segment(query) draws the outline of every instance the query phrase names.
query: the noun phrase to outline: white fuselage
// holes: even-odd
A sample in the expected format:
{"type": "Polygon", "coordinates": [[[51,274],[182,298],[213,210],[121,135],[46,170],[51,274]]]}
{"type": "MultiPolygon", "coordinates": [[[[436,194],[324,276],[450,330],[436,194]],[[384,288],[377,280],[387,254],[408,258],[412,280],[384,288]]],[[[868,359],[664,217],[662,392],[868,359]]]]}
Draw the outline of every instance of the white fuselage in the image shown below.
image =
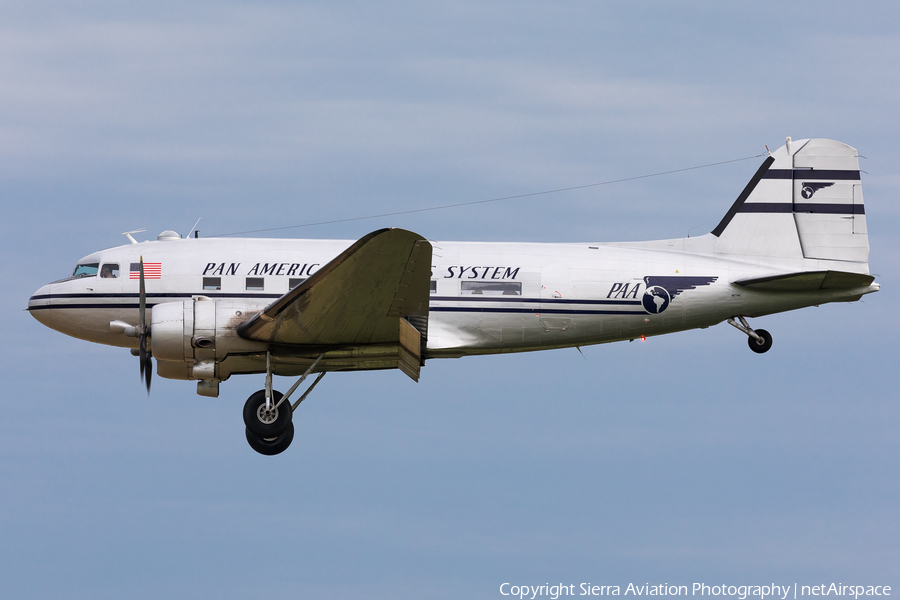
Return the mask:
{"type": "MultiPolygon", "coordinates": [[[[713,325],[738,315],[754,317],[834,301],[851,301],[878,288],[877,284],[863,288],[776,293],[756,291],[732,284],[736,280],[805,270],[828,269],[867,273],[866,263],[736,257],[714,254],[712,236],[637,243],[556,244],[514,243],[434,242],[426,359],[579,346],[638,338],[713,325]]],[[[138,279],[130,266],[143,258],[144,264],[160,266],[146,278],[147,306],[199,297],[240,302],[247,317],[272,302],[346,249],[353,241],[209,238],[143,242],[99,251],[79,261],[79,265],[98,265],[98,274],[62,280],[42,287],[29,301],[30,313],[47,326],[77,338],[115,346],[136,348],[137,339],[111,330],[110,322],[138,323],[138,279]],[[104,265],[116,265],[118,277],[101,277],[104,265]]],[[[224,370],[222,379],[233,373],[265,370],[258,362],[224,370]]],[[[329,369],[327,359],[319,368],[329,369]]],[[[300,368],[281,370],[288,374],[300,368]]]]}

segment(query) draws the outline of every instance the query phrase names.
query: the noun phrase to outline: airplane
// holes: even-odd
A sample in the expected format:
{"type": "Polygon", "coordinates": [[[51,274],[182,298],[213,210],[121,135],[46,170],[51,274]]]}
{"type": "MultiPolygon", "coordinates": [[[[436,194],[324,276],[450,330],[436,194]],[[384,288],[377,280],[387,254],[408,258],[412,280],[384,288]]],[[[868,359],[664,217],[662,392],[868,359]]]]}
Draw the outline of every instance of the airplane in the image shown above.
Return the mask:
{"type": "Polygon", "coordinates": [[[236,374],[265,374],[265,386],[246,400],[243,412],[246,440],[259,454],[276,455],[287,449],[294,436],[293,413],[328,371],[398,369],[417,382],[426,360],[573,347],[650,337],[727,322],[746,335],[751,351],[763,354],[772,348],[771,333],[750,326],[747,319],[832,302],[852,302],[879,289],[868,269],[869,249],[857,149],[827,139],[787,140],[784,146],[769,154],[715,228],[703,236],[652,241],[615,243],[506,243],[434,241],[404,229],[379,229],[357,240],[183,238],[167,230],[154,241],[138,242],[127,232],[130,243],[90,254],[78,261],[72,276],[43,286],[29,299],[28,310],[42,324],[76,338],[129,349],[139,358],[141,376],[149,392],[154,357],[159,377],[197,381],[197,394],[217,398],[221,382],[236,374]],[[273,389],[273,375],[298,377],[286,394],[273,389]],[[296,401],[290,397],[313,372],[317,378],[296,401]]]}

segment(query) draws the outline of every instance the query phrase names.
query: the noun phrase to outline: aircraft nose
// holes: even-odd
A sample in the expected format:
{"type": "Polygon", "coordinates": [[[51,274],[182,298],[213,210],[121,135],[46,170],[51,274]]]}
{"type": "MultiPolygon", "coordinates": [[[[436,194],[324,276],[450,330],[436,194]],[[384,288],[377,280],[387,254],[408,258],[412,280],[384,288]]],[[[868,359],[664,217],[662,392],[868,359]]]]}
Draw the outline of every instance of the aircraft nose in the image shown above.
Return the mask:
{"type": "Polygon", "coordinates": [[[51,304],[50,291],[50,285],[45,285],[38,289],[31,297],[28,302],[28,310],[34,318],[46,326],[50,327],[50,310],[48,310],[51,304]]]}

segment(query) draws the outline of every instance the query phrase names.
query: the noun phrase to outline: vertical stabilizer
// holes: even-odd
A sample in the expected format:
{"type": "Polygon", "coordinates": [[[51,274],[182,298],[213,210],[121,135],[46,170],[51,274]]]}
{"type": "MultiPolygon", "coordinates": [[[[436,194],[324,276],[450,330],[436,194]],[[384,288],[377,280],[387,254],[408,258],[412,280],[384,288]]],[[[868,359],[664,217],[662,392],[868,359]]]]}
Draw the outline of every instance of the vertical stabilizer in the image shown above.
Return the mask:
{"type": "Polygon", "coordinates": [[[842,143],[823,139],[792,141],[788,137],[788,143],[772,153],[764,162],[712,234],[716,237],[715,252],[719,254],[780,258],[801,258],[859,262],[867,262],[869,252],[857,154],[855,149],[842,143]]]}

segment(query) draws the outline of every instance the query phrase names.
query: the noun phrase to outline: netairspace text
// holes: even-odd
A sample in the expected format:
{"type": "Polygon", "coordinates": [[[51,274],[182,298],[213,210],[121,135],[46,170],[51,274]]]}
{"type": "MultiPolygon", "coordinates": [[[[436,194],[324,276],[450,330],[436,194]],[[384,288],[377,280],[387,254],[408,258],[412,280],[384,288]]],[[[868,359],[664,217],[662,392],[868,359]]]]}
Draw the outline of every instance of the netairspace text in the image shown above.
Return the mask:
{"type": "Polygon", "coordinates": [[[602,585],[590,583],[570,584],[517,585],[505,581],[500,587],[500,595],[533,600],[540,597],[556,600],[561,597],[572,596],[688,596],[725,596],[734,597],[738,600],[763,600],[770,598],[781,600],[795,600],[800,597],[829,596],[852,597],[857,600],[862,596],[891,596],[891,587],[880,585],[847,585],[840,583],[809,585],[790,584],[738,585],[694,583],[689,587],[685,585],[671,585],[667,583],[657,585],[629,583],[625,586],[615,585],[602,585]]]}

